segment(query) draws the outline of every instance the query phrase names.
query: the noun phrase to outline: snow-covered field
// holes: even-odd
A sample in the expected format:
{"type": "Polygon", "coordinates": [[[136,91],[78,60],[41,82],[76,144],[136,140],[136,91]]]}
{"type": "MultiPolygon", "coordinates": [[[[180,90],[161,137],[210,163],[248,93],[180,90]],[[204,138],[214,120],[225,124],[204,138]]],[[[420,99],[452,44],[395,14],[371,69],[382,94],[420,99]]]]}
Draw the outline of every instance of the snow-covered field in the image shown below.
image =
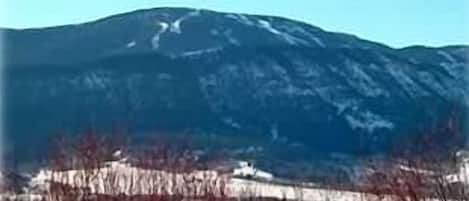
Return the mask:
{"type": "MultiPolygon", "coordinates": [[[[158,193],[165,193],[169,194],[180,193],[191,195],[203,195],[205,189],[209,188],[218,195],[223,192],[228,197],[236,198],[249,197],[278,198],[279,199],[313,201],[358,201],[379,200],[376,196],[369,194],[354,192],[315,188],[286,185],[270,182],[267,178],[257,177],[261,180],[255,180],[233,177],[233,175],[238,176],[242,174],[251,174],[254,178],[257,171],[253,168],[250,169],[245,166],[234,170],[232,174],[221,174],[215,171],[195,171],[188,173],[172,173],[159,170],[151,170],[134,167],[124,162],[115,161],[113,162],[108,162],[105,167],[93,170],[74,170],[55,172],[48,170],[41,170],[37,175],[32,178],[30,185],[31,189],[36,189],[36,192],[31,191],[29,195],[32,200],[40,200],[42,197],[38,195],[37,189],[42,189],[43,193],[50,185],[51,181],[81,188],[86,187],[93,193],[108,195],[116,195],[120,194],[133,195],[144,195],[158,193]]],[[[384,197],[380,200],[393,200],[391,197],[384,197]]],[[[260,171],[262,176],[267,173],[260,171]]]]}
{"type": "Polygon", "coordinates": [[[294,200],[339,200],[348,201],[363,200],[365,195],[360,193],[322,189],[306,188],[278,184],[268,181],[269,178],[263,178],[262,176],[271,176],[271,174],[241,165],[241,167],[233,171],[233,174],[220,174],[215,171],[195,171],[188,173],[173,173],[157,170],[149,170],[135,167],[123,162],[113,161],[115,162],[108,162],[105,167],[93,170],[73,170],[57,172],[49,170],[42,170],[36,175],[32,179],[29,187],[37,192],[30,191],[28,195],[33,200],[40,200],[42,197],[38,195],[39,191],[45,192],[50,186],[51,182],[55,182],[69,185],[73,187],[89,188],[92,193],[110,195],[124,194],[129,195],[141,195],[152,194],[160,192],[170,194],[179,193],[203,195],[204,189],[209,188],[218,195],[223,191],[227,197],[239,198],[240,197],[258,197],[294,200]],[[259,181],[233,177],[234,176],[249,175],[255,178],[264,179],[264,181],[259,181]],[[257,172],[262,173],[257,176],[257,172]]]}
{"type": "MultiPolygon", "coordinates": [[[[137,196],[155,194],[198,196],[203,196],[207,191],[218,196],[222,195],[233,198],[253,197],[274,198],[281,200],[328,201],[354,201],[395,200],[391,195],[379,198],[375,195],[357,192],[309,187],[312,185],[287,185],[274,182],[276,178],[271,174],[253,167],[250,163],[242,162],[230,173],[221,173],[209,170],[201,170],[182,173],[174,171],[170,172],[161,170],[145,169],[130,165],[124,160],[107,162],[103,167],[90,170],[82,170],[54,171],[43,169],[33,176],[29,184],[26,194],[20,195],[21,200],[41,200],[53,183],[58,183],[81,189],[89,189],[90,193],[105,195],[124,195],[137,196]]],[[[464,160],[458,173],[451,174],[446,177],[449,183],[461,182],[467,184],[469,172],[467,167],[469,160],[464,160]]],[[[11,194],[9,195],[0,195],[0,200],[5,200],[6,197],[14,198],[19,196],[11,194]]],[[[425,199],[434,201],[438,199],[425,199]]]]}

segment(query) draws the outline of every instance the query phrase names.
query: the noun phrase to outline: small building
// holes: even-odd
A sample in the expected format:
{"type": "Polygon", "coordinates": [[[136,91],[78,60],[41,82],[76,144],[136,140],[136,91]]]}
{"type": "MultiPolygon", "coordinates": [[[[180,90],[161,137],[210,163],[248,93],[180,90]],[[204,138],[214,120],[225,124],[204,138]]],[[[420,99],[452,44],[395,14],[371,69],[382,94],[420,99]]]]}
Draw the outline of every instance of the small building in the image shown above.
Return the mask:
{"type": "Polygon", "coordinates": [[[274,177],[272,174],[258,169],[254,167],[253,163],[244,161],[240,161],[238,164],[238,167],[233,170],[233,176],[243,177],[247,178],[258,179],[269,180],[269,181],[273,179],[274,177]]]}

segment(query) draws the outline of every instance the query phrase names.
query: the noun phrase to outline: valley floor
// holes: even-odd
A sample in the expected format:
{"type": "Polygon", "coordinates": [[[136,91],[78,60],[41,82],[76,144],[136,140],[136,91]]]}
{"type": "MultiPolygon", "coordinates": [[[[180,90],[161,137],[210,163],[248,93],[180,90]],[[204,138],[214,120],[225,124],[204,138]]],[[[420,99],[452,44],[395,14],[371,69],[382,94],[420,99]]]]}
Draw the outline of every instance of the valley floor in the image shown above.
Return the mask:
{"type": "MultiPolygon", "coordinates": [[[[242,179],[233,178],[230,181],[229,187],[231,190],[228,197],[219,200],[290,200],[313,201],[393,201],[397,199],[391,196],[379,197],[375,195],[365,193],[315,188],[306,188],[276,184],[242,179]]],[[[2,200],[35,201],[49,200],[46,197],[40,194],[31,194],[13,195],[1,195],[0,198],[2,200]]],[[[425,201],[439,201],[439,199],[434,199],[426,198],[425,201]]],[[[201,200],[200,198],[195,200],[201,200]]]]}
{"type": "MultiPolygon", "coordinates": [[[[328,189],[317,187],[312,187],[312,184],[304,185],[288,185],[279,183],[272,180],[252,179],[236,177],[229,175],[220,175],[214,171],[198,171],[187,174],[173,173],[168,173],[164,171],[149,170],[137,168],[121,162],[109,162],[107,166],[93,172],[87,172],[83,170],[72,170],[57,172],[47,170],[43,170],[31,179],[29,192],[21,195],[0,195],[1,200],[15,200],[34,201],[51,200],[53,184],[65,184],[74,188],[68,188],[69,192],[78,188],[88,188],[92,194],[111,196],[145,197],[156,192],[148,189],[158,189],[162,192],[172,194],[175,192],[192,192],[188,194],[206,196],[203,191],[204,189],[212,192],[214,197],[224,197],[220,200],[291,200],[314,201],[390,201],[399,200],[397,197],[388,195],[378,196],[370,193],[356,192],[341,190],[328,189]],[[115,183],[110,184],[109,180],[111,175],[115,183]],[[184,186],[185,189],[178,191],[179,186],[184,186]],[[199,182],[187,183],[188,179],[199,182]],[[88,177],[91,173],[92,177],[88,177]]],[[[425,198],[426,201],[437,201],[443,199],[435,199],[425,198]]]]}

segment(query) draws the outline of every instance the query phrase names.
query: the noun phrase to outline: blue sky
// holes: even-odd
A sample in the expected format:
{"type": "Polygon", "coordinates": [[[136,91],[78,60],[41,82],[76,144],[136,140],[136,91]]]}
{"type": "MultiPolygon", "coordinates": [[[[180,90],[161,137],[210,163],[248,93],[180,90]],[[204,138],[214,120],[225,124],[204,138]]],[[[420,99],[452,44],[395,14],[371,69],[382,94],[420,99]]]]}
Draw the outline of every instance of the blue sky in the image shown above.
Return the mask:
{"type": "Polygon", "coordinates": [[[343,32],[354,34],[360,37],[388,44],[394,47],[402,47],[412,45],[440,46],[454,44],[469,44],[469,0],[320,0],[187,0],[48,0],[1,0],[0,27],[23,28],[40,27],[84,22],[115,14],[143,8],[171,6],[172,7],[190,7],[203,8],[222,11],[282,16],[307,22],[327,30],[343,32]]]}

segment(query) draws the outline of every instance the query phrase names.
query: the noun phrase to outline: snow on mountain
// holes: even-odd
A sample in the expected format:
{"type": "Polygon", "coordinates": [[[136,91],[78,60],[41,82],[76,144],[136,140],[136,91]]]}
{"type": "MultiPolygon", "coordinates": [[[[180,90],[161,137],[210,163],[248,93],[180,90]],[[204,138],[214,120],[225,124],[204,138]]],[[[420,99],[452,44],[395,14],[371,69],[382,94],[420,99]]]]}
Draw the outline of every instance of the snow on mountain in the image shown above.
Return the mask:
{"type": "Polygon", "coordinates": [[[357,128],[366,130],[369,134],[373,133],[376,129],[388,129],[392,130],[394,128],[394,124],[391,122],[386,120],[381,117],[374,114],[368,111],[364,112],[366,113],[360,113],[361,116],[357,118],[350,115],[346,115],[346,119],[352,128],[353,129],[357,129],[357,128]]]}
{"type": "Polygon", "coordinates": [[[131,48],[136,46],[137,43],[134,41],[129,42],[126,46],[127,48],[131,48]]]}
{"type": "Polygon", "coordinates": [[[234,45],[247,45],[251,46],[278,45],[308,46],[323,48],[357,47],[380,46],[367,41],[361,41],[344,34],[326,32],[310,25],[277,17],[260,16],[244,14],[234,14],[222,13],[206,10],[175,8],[158,8],[156,9],[140,10],[126,14],[116,15],[93,22],[77,25],[60,27],[56,33],[53,28],[43,29],[31,29],[21,30],[5,29],[6,44],[6,52],[12,51],[17,53],[18,59],[9,60],[14,63],[65,63],[76,62],[80,60],[92,60],[104,55],[126,53],[156,51],[169,55],[178,56],[188,51],[196,51],[216,47],[224,48],[234,45]],[[127,41],[137,41],[140,45],[136,50],[128,50],[128,45],[122,50],[116,44],[126,40],[126,44],[133,44],[127,41]],[[60,55],[53,60],[46,59],[50,52],[55,52],[60,55]],[[43,38],[31,43],[22,43],[32,37],[43,38]],[[70,48],[76,49],[66,54],[57,50],[70,48]],[[36,53],[24,57],[24,50],[36,53]],[[89,31],[79,31],[83,29],[89,31]],[[109,40],[111,35],[113,39],[109,40]]]}
{"type": "Polygon", "coordinates": [[[170,31],[174,33],[180,34],[182,33],[181,28],[181,23],[185,20],[191,17],[200,16],[200,12],[201,11],[197,10],[188,13],[179,18],[173,22],[172,22],[170,27],[170,31]]]}
{"type": "Polygon", "coordinates": [[[159,47],[159,43],[161,34],[165,33],[169,26],[168,23],[162,22],[160,22],[158,23],[161,28],[153,37],[151,42],[153,50],[154,49],[158,49],[159,47]]]}

